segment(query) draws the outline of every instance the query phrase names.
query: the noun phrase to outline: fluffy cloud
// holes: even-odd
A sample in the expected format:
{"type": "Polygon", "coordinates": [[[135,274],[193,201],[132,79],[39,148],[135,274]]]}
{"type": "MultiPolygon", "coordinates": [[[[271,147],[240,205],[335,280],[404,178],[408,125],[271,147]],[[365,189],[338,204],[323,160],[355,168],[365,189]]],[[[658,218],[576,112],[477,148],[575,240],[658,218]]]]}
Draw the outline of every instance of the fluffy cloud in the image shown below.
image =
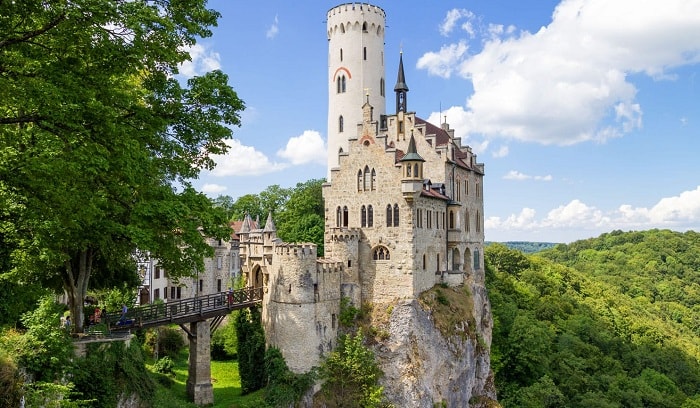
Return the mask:
{"type": "Polygon", "coordinates": [[[310,163],[325,164],[327,157],[327,149],[324,141],[319,132],[311,130],[306,130],[299,136],[290,138],[285,148],[278,151],[276,155],[288,160],[294,165],[300,165],[310,163]]]}
{"type": "Polygon", "coordinates": [[[179,67],[179,74],[187,78],[198,76],[210,71],[220,69],[220,54],[209,49],[204,45],[198,43],[185,49],[190,55],[190,60],[182,63],[179,67]]]}
{"type": "Polygon", "coordinates": [[[449,10],[439,28],[441,35],[448,36],[453,30],[459,20],[463,18],[467,20],[462,24],[461,28],[465,31],[472,37],[474,36],[474,30],[472,22],[475,16],[472,12],[466,9],[455,9],[449,10]]]}
{"type": "Polygon", "coordinates": [[[270,39],[274,39],[278,33],[279,32],[279,28],[278,24],[279,22],[278,17],[276,14],[273,23],[267,31],[266,34],[266,38],[270,39]]]}
{"type": "MultiPolygon", "coordinates": [[[[610,138],[619,137],[642,126],[642,108],[635,100],[637,89],[627,78],[630,74],[643,73],[657,79],[673,79],[667,72],[675,67],[700,62],[700,2],[669,0],[661,7],[655,2],[639,2],[635,0],[564,0],[556,7],[550,24],[533,33],[492,24],[481,31],[481,51],[470,55],[466,51],[470,49],[465,39],[442,47],[439,52],[427,52],[419,59],[417,67],[437,76],[448,78],[455,72],[472,82],[474,93],[468,98],[462,120],[470,124],[469,131],[492,137],[502,137],[545,144],[568,145],[584,141],[602,142],[610,138]]],[[[447,33],[451,30],[457,18],[452,9],[442,22],[447,33]]]]}
{"type": "Polygon", "coordinates": [[[215,155],[213,157],[217,165],[212,171],[212,175],[220,177],[229,176],[252,176],[266,174],[282,170],[288,166],[284,164],[276,163],[271,162],[265,154],[255,149],[255,147],[243,145],[239,140],[233,139],[226,140],[229,150],[226,155],[215,155]]]}
{"type": "Polygon", "coordinates": [[[608,212],[586,204],[577,199],[551,210],[542,218],[538,219],[534,210],[526,207],[518,214],[514,214],[505,218],[491,217],[485,220],[485,228],[488,234],[498,235],[518,236],[522,239],[536,240],[537,236],[552,236],[551,230],[567,231],[572,239],[580,239],[617,229],[628,230],[634,229],[639,230],[655,228],[684,229],[700,229],[700,185],[694,190],[682,192],[678,196],[663,198],[650,208],[636,208],[626,204],[608,212]]]}
{"type": "Polygon", "coordinates": [[[496,150],[492,152],[492,157],[497,158],[502,158],[508,156],[509,152],[509,147],[504,145],[505,146],[502,146],[496,150]]]}
{"type": "Polygon", "coordinates": [[[227,188],[227,187],[222,185],[210,183],[208,183],[203,185],[201,189],[203,193],[209,194],[213,194],[220,193],[228,189],[227,188]]]}

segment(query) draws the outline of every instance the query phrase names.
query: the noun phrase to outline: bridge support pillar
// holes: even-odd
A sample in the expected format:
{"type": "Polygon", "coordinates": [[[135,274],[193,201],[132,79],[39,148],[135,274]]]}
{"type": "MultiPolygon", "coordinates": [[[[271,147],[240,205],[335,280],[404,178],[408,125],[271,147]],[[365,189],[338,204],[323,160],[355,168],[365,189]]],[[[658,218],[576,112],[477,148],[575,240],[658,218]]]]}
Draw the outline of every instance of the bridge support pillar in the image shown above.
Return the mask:
{"type": "Polygon", "coordinates": [[[190,328],[189,339],[190,343],[189,354],[189,366],[188,377],[186,385],[188,397],[197,405],[206,405],[213,404],[214,400],[213,393],[213,386],[211,382],[210,338],[210,326],[208,321],[190,322],[190,328]]]}

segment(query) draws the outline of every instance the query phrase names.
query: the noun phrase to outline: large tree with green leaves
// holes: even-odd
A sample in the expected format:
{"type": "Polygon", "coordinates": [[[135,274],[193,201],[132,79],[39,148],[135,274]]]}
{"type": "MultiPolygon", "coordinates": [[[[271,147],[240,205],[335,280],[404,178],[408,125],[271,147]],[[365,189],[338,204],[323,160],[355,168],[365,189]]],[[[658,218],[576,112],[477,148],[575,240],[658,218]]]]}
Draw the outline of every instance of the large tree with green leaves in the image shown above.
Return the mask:
{"type": "Polygon", "coordinates": [[[131,253],[138,247],[158,258],[171,277],[186,276],[201,266],[202,256],[211,251],[202,236],[227,237],[228,231],[224,212],[213,208],[210,201],[192,188],[189,181],[214,165],[211,155],[225,153],[231,125],[237,125],[243,105],[221,71],[214,71],[181,83],[176,79],[178,65],[189,58],[187,50],[200,37],[208,37],[220,14],[206,8],[206,0],[80,0],[32,1],[0,1],[0,232],[11,245],[12,267],[18,279],[62,286],[68,295],[77,330],[81,330],[83,297],[89,286],[96,286],[135,275],[131,253]]]}

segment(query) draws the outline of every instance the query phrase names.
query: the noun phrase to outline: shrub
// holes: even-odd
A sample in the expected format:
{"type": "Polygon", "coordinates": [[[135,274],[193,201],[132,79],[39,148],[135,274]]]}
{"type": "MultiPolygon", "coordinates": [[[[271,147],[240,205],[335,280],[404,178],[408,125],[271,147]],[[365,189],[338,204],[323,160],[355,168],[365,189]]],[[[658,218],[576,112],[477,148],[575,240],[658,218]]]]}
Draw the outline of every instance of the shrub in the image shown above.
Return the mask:
{"type": "Polygon", "coordinates": [[[186,346],[185,341],[179,329],[170,327],[160,327],[146,331],[144,345],[144,349],[149,355],[166,356],[173,358],[177,357],[178,353],[186,346]]]}
{"type": "Polygon", "coordinates": [[[229,318],[229,322],[219,328],[213,333],[211,341],[211,359],[219,361],[224,360],[237,359],[237,354],[238,340],[234,323],[236,314],[238,312],[234,312],[229,318]]]}
{"type": "Polygon", "coordinates": [[[170,357],[166,356],[161,358],[155,362],[153,369],[157,372],[163,374],[173,374],[173,372],[175,365],[174,361],[170,357]]]}

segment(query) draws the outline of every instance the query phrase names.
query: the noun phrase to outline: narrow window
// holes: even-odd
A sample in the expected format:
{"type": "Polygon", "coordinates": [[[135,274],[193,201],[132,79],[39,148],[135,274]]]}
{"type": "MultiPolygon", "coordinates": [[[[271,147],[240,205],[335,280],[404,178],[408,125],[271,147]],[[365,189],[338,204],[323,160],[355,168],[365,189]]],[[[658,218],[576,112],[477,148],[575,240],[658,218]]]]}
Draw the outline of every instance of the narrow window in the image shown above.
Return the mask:
{"type": "Polygon", "coordinates": [[[466,210],[465,215],[465,228],[466,232],[470,232],[470,223],[469,212],[470,211],[466,210]]]}
{"type": "Polygon", "coordinates": [[[221,279],[217,279],[217,292],[221,292],[222,290],[222,283],[221,279]]]}
{"type": "Polygon", "coordinates": [[[368,166],[366,166],[364,170],[364,181],[363,190],[365,191],[369,191],[370,189],[370,185],[371,181],[370,176],[370,171],[368,166]]]}
{"type": "Polygon", "coordinates": [[[440,256],[441,255],[437,254],[436,259],[436,271],[440,271],[440,256]]]}
{"type": "Polygon", "coordinates": [[[223,258],[222,256],[218,256],[217,259],[217,269],[222,269],[223,265],[223,258]]]}
{"type": "Polygon", "coordinates": [[[392,208],[390,204],[388,204],[386,210],[386,224],[388,227],[392,226],[393,217],[392,214],[392,208]]]}
{"type": "Polygon", "coordinates": [[[336,83],[337,81],[336,87],[337,85],[337,93],[341,93],[341,78],[340,76],[338,77],[336,83]]]}
{"type": "Polygon", "coordinates": [[[341,227],[342,213],[341,208],[342,207],[338,206],[336,212],[336,227],[341,227]]]}
{"type": "Polygon", "coordinates": [[[374,191],[376,187],[375,188],[376,176],[376,172],[374,168],[371,171],[371,186],[370,186],[372,191],[374,191]]]}
{"type": "Polygon", "coordinates": [[[384,78],[381,78],[380,81],[380,96],[385,96],[385,82],[384,78]]]}
{"type": "Polygon", "coordinates": [[[366,227],[367,220],[367,216],[366,207],[363,205],[361,208],[361,227],[366,227]]]}
{"type": "Polygon", "coordinates": [[[474,251],[474,265],[473,263],[474,270],[479,270],[480,268],[480,254],[478,249],[474,251]]]}
{"type": "Polygon", "coordinates": [[[338,125],[339,133],[342,133],[344,130],[344,120],[342,115],[340,115],[339,118],[338,125]]]}
{"type": "Polygon", "coordinates": [[[351,264],[351,260],[348,260],[347,265],[349,267],[353,266],[351,264]]]}
{"type": "Polygon", "coordinates": [[[414,176],[415,178],[419,178],[420,177],[419,170],[419,164],[417,163],[415,164],[414,165],[414,176]]]}
{"type": "Polygon", "coordinates": [[[174,287],[169,288],[171,289],[171,293],[170,295],[171,299],[174,299],[175,297],[175,292],[176,288],[174,287]]]}
{"type": "Polygon", "coordinates": [[[176,298],[179,299],[181,298],[181,287],[177,287],[176,290],[176,298]]]}
{"type": "Polygon", "coordinates": [[[365,47],[363,47],[363,60],[367,60],[367,48],[365,47]]]}
{"type": "Polygon", "coordinates": [[[406,167],[406,176],[407,178],[411,178],[412,176],[412,168],[410,164],[407,164],[406,167]]]}
{"type": "Polygon", "coordinates": [[[337,320],[336,314],[332,314],[332,329],[335,329],[336,328],[337,320]]]}
{"type": "Polygon", "coordinates": [[[160,297],[160,291],[159,289],[155,289],[154,292],[154,299],[159,299],[160,297]]]}
{"type": "Polygon", "coordinates": [[[347,206],[344,206],[343,209],[343,226],[346,227],[348,226],[348,210],[347,206]]]}
{"type": "Polygon", "coordinates": [[[346,78],[343,74],[343,76],[341,76],[341,93],[345,93],[346,91],[346,78]]]}
{"type": "Polygon", "coordinates": [[[357,179],[357,191],[361,191],[363,186],[363,174],[362,170],[358,170],[357,179]]]}
{"type": "Polygon", "coordinates": [[[455,212],[451,211],[449,213],[449,227],[450,229],[454,229],[454,213],[455,212]]]}
{"type": "Polygon", "coordinates": [[[424,271],[426,268],[426,256],[424,253],[422,259],[422,265],[424,271]]]}
{"type": "Polygon", "coordinates": [[[203,293],[203,281],[201,278],[199,281],[199,289],[200,295],[202,291],[203,293]]]}
{"type": "Polygon", "coordinates": [[[481,220],[479,211],[477,211],[476,216],[475,223],[476,221],[476,232],[481,232],[481,220]]]}
{"type": "Polygon", "coordinates": [[[374,206],[370,205],[368,207],[368,220],[367,218],[368,227],[373,227],[373,207],[374,206]]]}
{"type": "Polygon", "coordinates": [[[362,31],[366,33],[367,31],[367,23],[365,22],[363,22],[362,31]]]}
{"type": "Polygon", "coordinates": [[[343,51],[341,47],[340,52],[340,60],[342,63],[343,59],[343,51]]]}
{"type": "Polygon", "coordinates": [[[154,279],[159,279],[160,277],[160,268],[161,267],[157,266],[155,268],[155,274],[154,279]]]}
{"type": "Polygon", "coordinates": [[[394,205],[393,218],[393,223],[394,227],[398,227],[399,225],[399,208],[398,204],[396,204],[394,205]]]}

